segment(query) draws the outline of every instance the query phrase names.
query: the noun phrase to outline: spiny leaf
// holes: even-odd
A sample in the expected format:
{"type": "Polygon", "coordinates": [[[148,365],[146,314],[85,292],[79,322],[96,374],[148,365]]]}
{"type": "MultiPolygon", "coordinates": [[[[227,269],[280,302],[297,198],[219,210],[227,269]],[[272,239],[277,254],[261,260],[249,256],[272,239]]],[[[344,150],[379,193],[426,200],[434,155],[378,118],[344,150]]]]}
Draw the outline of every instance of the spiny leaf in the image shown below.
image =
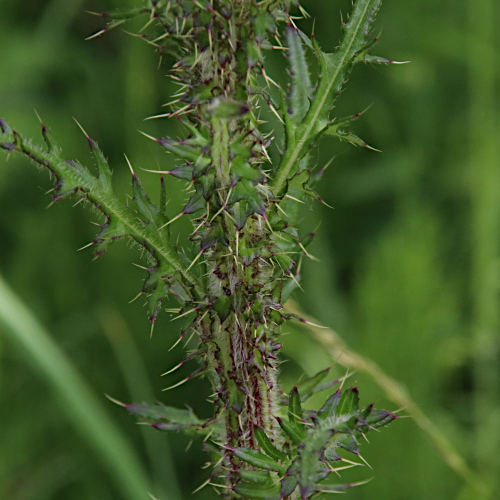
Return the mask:
{"type": "Polygon", "coordinates": [[[323,419],[330,418],[335,416],[337,407],[341,399],[341,391],[340,389],[330,396],[319,411],[318,414],[318,418],[323,419]]]}
{"type": "Polygon", "coordinates": [[[259,427],[254,427],[254,434],[258,441],[259,445],[262,449],[267,455],[275,460],[285,461],[288,458],[286,454],[276,448],[267,435],[263,429],[259,427]]]}
{"type": "Polygon", "coordinates": [[[244,497],[256,500],[280,500],[280,487],[279,483],[275,483],[270,481],[265,484],[260,484],[248,483],[240,482],[235,486],[234,491],[238,494],[244,497]]]}
{"type": "Polygon", "coordinates": [[[192,195],[188,202],[185,206],[182,212],[184,214],[190,214],[195,212],[206,206],[206,202],[203,193],[203,187],[199,185],[196,187],[196,191],[194,195],[192,195]]]}
{"type": "Polygon", "coordinates": [[[320,371],[313,376],[301,381],[297,386],[301,395],[301,401],[305,401],[316,392],[317,389],[328,374],[331,368],[329,367],[320,371]]]}
{"type": "Polygon", "coordinates": [[[231,450],[234,455],[244,461],[255,467],[266,470],[272,471],[276,471],[280,473],[284,474],[286,470],[282,465],[278,463],[274,460],[261,452],[260,451],[248,448],[237,447],[231,450]]]}
{"type": "Polygon", "coordinates": [[[117,218],[113,217],[108,217],[108,221],[102,226],[102,230],[96,237],[94,241],[96,245],[96,251],[97,255],[101,255],[109,246],[112,242],[127,235],[128,233],[126,226],[117,218]]]}
{"type": "Polygon", "coordinates": [[[289,475],[291,476],[286,475],[281,481],[281,487],[280,494],[282,499],[287,497],[291,495],[295,490],[298,484],[298,480],[296,476],[294,475],[289,475]]]}
{"type": "Polygon", "coordinates": [[[299,428],[303,428],[304,424],[301,420],[303,417],[301,403],[301,398],[298,391],[296,386],[291,390],[289,395],[288,418],[291,424],[295,425],[299,428]]]}
{"type": "Polygon", "coordinates": [[[367,148],[375,151],[379,151],[368,144],[359,137],[353,133],[344,131],[339,128],[339,125],[333,125],[325,129],[324,134],[336,137],[342,141],[346,141],[353,145],[367,148]]]}
{"type": "Polygon", "coordinates": [[[286,33],[287,39],[290,66],[291,70],[292,84],[290,100],[292,122],[296,125],[300,124],[309,109],[309,98],[312,94],[312,87],[309,74],[309,70],[301,38],[297,31],[293,27],[289,26],[286,33]]]}
{"type": "Polygon", "coordinates": [[[249,181],[243,179],[237,183],[232,192],[228,204],[230,205],[236,202],[241,200],[245,200],[253,211],[261,215],[265,215],[265,205],[256,187],[249,181]]]}
{"type": "Polygon", "coordinates": [[[282,159],[271,188],[276,195],[280,195],[288,178],[292,176],[300,161],[308,151],[311,143],[321,131],[327,127],[329,122],[329,114],[336,97],[341,90],[346,80],[356,55],[364,47],[369,27],[382,0],[358,0],[355,5],[349,21],[346,25],[345,35],[339,48],[332,54],[323,53],[316,43],[315,50],[320,58],[321,74],[320,82],[313,101],[295,137],[295,147],[288,148],[282,159]]]}
{"type": "MultiPolygon", "coordinates": [[[[108,242],[120,236],[127,236],[132,238],[155,255],[157,259],[165,260],[190,283],[198,286],[197,280],[191,275],[184,264],[179,258],[177,252],[162,238],[157,233],[146,230],[116,197],[103,188],[102,183],[78,162],[65,161],[60,155],[47,152],[23,140],[19,133],[13,132],[7,135],[7,144],[14,144],[10,150],[16,150],[27,156],[40,165],[49,168],[60,181],[56,189],[56,197],[64,196],[73,192],[80,193],[91,201],[108,219],[109,224],[97,238],[103,242],[102,250],[108,242]]],[[[1,122],[2,130],[8,130],[6,123],[1,122]]],[[[4,150],[11,148],[3,143],[4,150]]]]}
{"type": "Polygon", "coordinates": [[[158,139],[153,139],[169,151],[175,154],[179,158],[192,162],[197,166],[204,168],[210,164],[211,159],[205,156],[201,149],[192,147],[173,140],[169,138],[162,138],[158,139]]]}
{"type": "Polygon", "coordinates": [[[277,419],[280,426],[285,433],[291,440],[293,444],[298,445],[302,443],[306,437],[306,433],[304,429],[297,426],[291,423],[287,419],[282,419],[278,417],[277,419]]]}
{"type": "Polygon", "coordinates": [[[374,428],[378,428],[387,425],[398,417],[393,413],[389,412],[385,410],[372,410],[366,418],[366,422],[370,427],[374,428]]]}
{"type": "Polygon", "coordinates": [[[358,410],[359,404],[359,394],[357,388],[349,388],[343,392],[339,403],[337,407],[337,415],[341,416],[345,416],[354,414],[358,410]]]}
{"type": "Polygon", "coordinates": [[[152,202],[146,192],[143,188],[137,176],[133,175],[132,179],[133,199],[136,203],[140,214],[146,222],[155,224],[159,227],[163,225],[165,221],[159,219],[159,215],[160,211],[159,207],[152,202]]]}
{"type": "Polygon", "coordinates": [[[273,481],[269,472],[262,471],[248,470],[238,470],[238,476],[243,480],[255,483],[268,485],[273,481]]]}

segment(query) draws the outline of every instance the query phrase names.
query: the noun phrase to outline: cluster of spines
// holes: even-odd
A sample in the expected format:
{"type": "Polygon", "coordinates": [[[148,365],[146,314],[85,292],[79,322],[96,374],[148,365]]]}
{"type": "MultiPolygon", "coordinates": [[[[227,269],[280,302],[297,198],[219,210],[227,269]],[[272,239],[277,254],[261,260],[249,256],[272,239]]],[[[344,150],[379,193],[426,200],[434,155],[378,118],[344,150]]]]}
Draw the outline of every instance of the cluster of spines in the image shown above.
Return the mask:
{"type": "MultiPolygon", "coordinates": [[[[313,234],[301,239],[297,227],[300,206],[308,196],[322,201],[312,188],[324,170],[314,173],[309,167],[309,148],[324,134],[367,147],[366,143],[344,128],[360,114],[338,122],[329,117],[334,101],[342,89],[352,65],[359,61],[389,63],[395,62],[367,54],[371,47],[369,29],[380,0],[358,0],[350,20],[344,24],[345,39],[335,53],[329,55],[297,28],[288,13],[291,2],[269,0],[241,2],[223,1],[215,8],[209,0],[150,1],[146,8],[102,15],[111,21],[98,35],[138,14],[150,13],[147,27],[159,26],[159,32],[139,35],[163,53],[172,53],[179,59],[170,75],[181,86],[171,105],[172,111],[159,116],[177,116],[188,129],[188,137],[182,140],[152,138],[183,163],[162,173],[187,180],[194,191],[181,212],[172,219],[167,218],[165,184],[162,176],[160,205],[152,203],[132,169],[133,198],[140,229],[129,221],[131,216],[113,201],[110,167],[96,142],[85,133],[98,168],[97,177],[77,162],[65,161],[42,124],[42,132],[49,151],[34,148],[1,122],[2,132],[13,139],[0,145],[9,151],[17,149],[55,173],[57,180],[53,193],[54,202],[76,192],[95,205],[107,218],[99,235],[91,243],[99,256],[114,240],[128,235],[149,252],[151,263],[141,292],[148,295],[150,320],[154,322],[169,292],[180,301],[179,318],[195,315],[182,330],[180,340],[189,330],[199,333],[199,347],[177,366],[197,357],[201,360],[201,367],[172,388],[198,375],[208,373],[214,385],[217,414],[231,414],[226,423],[224,455],[229,458],[229,482],[237,493],[244,496],[243,489],[266,490],[244,479],[260,471],[246,470],[242,463],[259,467],[237,454],[253,453],[283,433],[300,459],[289,466],[280,486],[286,490],[299,485],[303,499],[315,493],[312,477],[319,481],[318,470],[304,480],[304,472],[313,460],[305,460],[312,442],[323,442],[329,432],[344,432],[319,426],[314,435],[307,429],[309,444],[293,443],[292,434],[304,426],[292,417],[277,420],[276,395],[281,394],[276,382],[278,341],[275,327],[289,317],[282,312],[282,305],[300,282],[300,261],[313,234]],[[286,51],[289,57],[291,86],[288,96],[281,92],[281,102],[274,102],[264,86],[258,85],[259,74],[268,85],[262,50],[271,47],[268,37],[279,37],[277,21],[286,21],[286,51]],[[278,167],[261,168],[269,159],[266,149],[270,142],[260,135],[256,108],[263,98],[284,125],[287,140],[278,167]],[[197,215],[191,240],[199,245],[199,249],[184,255],[169,240],[169,225],[182,215],[197,215]],[[306,51],[316,54],[321,72],[317,84],[311,84],[306,51]],[[229,345],[226,353],[218,336],[223,332],[229,345]],[[235,25],[242,35],[232,39],[235,25]],[[235,423],[246,412],[247,422],[235,423]]],[[[346,433],[351,437],[367,423],[356,412],[355,425],[346,433]]],[[[315,458],[328,451],[316,445],[311,452],[315,458]]],[[[305,425],[317,427],[319,413],[305,425]]]]}

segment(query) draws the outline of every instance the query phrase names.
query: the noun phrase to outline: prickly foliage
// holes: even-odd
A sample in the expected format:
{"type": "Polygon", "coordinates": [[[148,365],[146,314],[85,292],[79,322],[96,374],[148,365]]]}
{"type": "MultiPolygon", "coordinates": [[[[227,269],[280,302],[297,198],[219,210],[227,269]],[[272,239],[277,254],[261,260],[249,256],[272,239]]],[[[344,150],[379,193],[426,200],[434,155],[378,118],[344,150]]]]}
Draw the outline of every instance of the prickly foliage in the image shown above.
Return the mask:
{"type": "Polygon", "coordinates": [[[301,404],[308,396],[333,384],[322,382],[328,371],[321,372],[284,395],[277,381],[280,324],[291,316],[283,312],[283,305],[300,281],[300,263],[314,234],[304,236],[298,226],[300,207],[307,198],[322,200],[313,188],[323,171],[313,172],[309,165],[309,149],[324,134],[367,147],[365,142],[344,128],[360,115],[337,121],[331,114],[336,97],[341,91],[354,64],[359,61],[388,63],[392,60],[371,56],[371,24],[380,4],[380,0],[358,0],[343,28],[343,39],[334,53],[327,53],[295,25],[291,12],[306,14],[295,0],[150,0],[143,8],[100,14],[108,24],[90,39],[145,13],[149,18],[139,36],[162,54],[173,54],[177,59],[169,75],[179,86],[167,113],[155,117],[177,117],[186,129],[182,140],[147,136],[167,151],[169,168],[155,173],[160,175],[160,204],[152,202],[132,169],[132,203],[124,206],[113,193],[111,170],[96,141],[85,134],[98,169],[96,175],[77,161],[68,161],[50,137],[48,128],[41,124],[45,147],[33,145],[1,120],[1,148],[25,154],[54,175],[53,202],[74,194],[91,202],[106,217],[99,233],[90,244],[99,256],[117,238],[131,238],[147,251],[149,262],[141,292],[148,297],[150,320],[154,323],[169,293],[179,301],[178,317],[186,321],[180,337],[195,332],[200,343],[177,367],[196,358],[200,366],[177,386],[200,374],[208,376],[213,386],[214,416],[204,422],[189,411],[160,406],[122,405],[158,430],[178,430],[212,437],[204,445],[214,456],[220,455],[210,481],[224,485],[221,496],[272,499],[298,495],[305,500],[321,492],[338,492],[352,485],[323,483],[330,473],[338,470],[331,464],[342,460],[340,449],[359,455],[357,438],[373,428],[388,424],[395,415],[371,407],[359,410],[357,389],[334,392],[319,411],[303,411],[301,404]],[[279,162],[273,166],[267,151],[272,139],[261,132],[259,115],[261,107],[269,107],[283,125],[286,139],[279,162]],[[266,74],[264,55],[273,45],[284,49],[289,62],[289,92],[284,81],[276,85],[266,74]],[[165,175],[185,180],[192,193],[186,203],[172,218],[167,217],[165,175]],[[171,224],[181,217],[190,217],[194,224],[188,249],[181,251],[176,244],[171,224]],[[319,75],[310,75],[309,57],[317,58],[319,75]]]}

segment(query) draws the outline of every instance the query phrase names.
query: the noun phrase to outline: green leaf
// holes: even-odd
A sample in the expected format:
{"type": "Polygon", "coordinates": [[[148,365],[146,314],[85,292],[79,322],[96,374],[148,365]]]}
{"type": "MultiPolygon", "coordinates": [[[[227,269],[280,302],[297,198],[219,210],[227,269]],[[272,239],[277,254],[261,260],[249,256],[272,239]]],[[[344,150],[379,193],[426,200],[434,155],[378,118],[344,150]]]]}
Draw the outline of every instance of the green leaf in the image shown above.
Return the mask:
{"type": "Polygon", "coordinates": [[[192,162],[197,166],[201,168],[207,167],[211,163],[211,159],[203,154],[200,148],[195,148],[169,138],[154,139],[163,147],[174,154],[179,158],[192,162]]]}
{"type": "Polygon", "coordinates": [[[297,30],[289,26],[286,33],[292,81],[291,95],[290,98],[292,122],[296,125],[300,124],[309,109],[309,98],[312,93],[312,87],[309,74],[309,70],[304,49],[302,45],[302,40],[297,30]]]}
{"type": "Polygon", "coordinates": [[[286,215],[288,223],[292,225],[297,223],[299,216],[299,212],[305,195],[304,186],[307,182],[309,180],[310,172],[306,170],[297,173],[290,179],[287,180],[286,193],[280,203],[280,207],[286,215]]]}
{"type": "Polygon", "coordinates": [[[285,498],[291,495],[295,490],[298,484],[298,480],[296,476],[294,475],[290,475],[292,476],[285,476],[281,481],[281,488],[280,492],[281,498],[285,498]]]}
{"type": "Polygon", "coordinates": [[[230,170],[232,182],[233,185],[237,183],[240,179],[244,179],[249,181],[262,183],[265,179],[265,175],[260,171],[256,168],[252,167],[243,157],[239,156],[234,158],[231,162],[231,170],[230,170]]]}
{"type": "Polygon", "coordinates": [[[385,410],[372,410],[366,418],[366,422],[370,427],[374,428],[378,428],[387,425],[398,417],[393,413],[389,412],[385,410]]]}
{"type": "Polygon", "coordinates": [[[206,206],[206,201],[203,195],[203,188],[201,185],[197,185],[195,194],[192,195],[183,209],[182,214],[192,214],[206,206]]]}
{"type": "Polygon", "coordinates": [[[280,500],[280,487],[279,483],[275,483],[271,481],[269,483],[263,484],[246,483],[242,482],[238,483],[233,490],[238,494],[247,498],[258,500],[280,500]]]}
{"type": "Polygon", "coordinates": [[[325,378],[328,374],[331,368],[329,367],[320,371],[313,376],[299,382],[297,386],[301,395],[301,401],[305,401],[316,392],[321,383],[325,378]]]}
{"type": "Polygon", "coordinates": [[[288,457],[286,454],[276,448],[267,435],[263,429],[259,427],[254,427],[254,435],[258,441],[259,445],[262,449],[267,455],[275,460],[286,461],[288,457]]]}
{"type": "Polygon", "coordinates": [[[353,145],[367,148],[375,151],[379,151],[368,144],[352,132],[347,132],[340,129],[339,130],[340,124],[334,124],[325,129],[323,133],[329,135],[337,137],[340,141],[347,141],[353,145]]]}
{"type": "Polygon", "coordinates": [[[365,45],[369,27],[382,0],[358,0],[355,5],[349,21],[345,26],[345,35],[339,48],[332,54],[323,53],[316,44],[316,51],[320,59],[321,77],[319,85],[308,112],[295,136],[295,147],[288,148],[282,158],[273,182],[271,188],[276,195],[280,195],[284,189],[286,181],[294,174],[301,159],[307,154],[311,143],[329,123],[329,113],[337,96],[340,92],[347,78],[355,57],[358,52],[362,50],[365,45]]]}
{"type": "Polygon", "coordinates": [[[150,199],[146,192],[143,188],[137,176],[133,174],[132,181],[133,195],[133,199],[137,205],[140,215],[149,223],[157,224],[158,226],[162,226],[162,222],[158,218],[160,212],[159,207],[154,204],[150,199]]]}
{"type": "Polygon", "coordinates": [[[290,392],[289,397],[288,414],[288,418],[291,424],[295,425],[299,428],[303,428],[304,424],[301,420],[303,418],[303,414],[301,404],[301,398],[297,389],[296,385],[290,392]]]}
{"type": "MultiPolygon", "coordinates": [[[[180,259],[176,251],[171,247],[169,243],[156,232],[147,230],[137,219],[119,200],[116,196],[104,189],[102,183],[78,162],[65,161],[60,155],[48,152],[23,140],[19,134],[13,131],[7,134],[7,141],[0,144],[4,149],[15,150],[27,156],[36,163],[50,169],[59,180],[62,196],[72,192],[76,192],[85,196],[108,218],[108,224],[97,238],[98,252],[102,252],[109,242],[121,236],[127,236],[132,238],[155,255],[157,259],[166,261],[188,281],[197,287],[197,280],[191,275],[186,266],[180,259]]],[[[0,122],[0,130],[10,130],[4,122],[0,122]]]]}
{"type": "Polygon", "coordinates": [[[281,465],[271,458],[261,452],[257,450],[246,448],[239,447],[232,449],[233,454],[237,457],[255,467],[262,469],[271,471],[272,470],[284,474],[287,469],[281,465]]]}
{"type": "Polygon", "coordinates": [[[349,416],[353,414],[358,410],[359,404],[359,394],[357,388],[349,388],[343,392],[339,403],[337,409],[337,416],[349,416]]]}
{"type": "Polygon", "coordinates": [[[211,113],[214,118],[221,119],[227,119],[227,120],[239,117],[245,114],[249,111],[248,104],[244,102],[238,101],[234,99],[219,96],[213,99],[208,108],[209,113],[211,113]]]}
{"type": "Polygon", "coordinates": [[[89,143],[92,155],[96,162],[98,169],[98,177],[104,190],[110,193],[112,192],[112,173],[109,166],[108,162],[104,155],[102,151],[99,147],[97,142],[91,138],[87,136],[89,143]]]}
{"type": "Polygon", "coordinates": [[[306,437],[306,432],[304,428],[300,428],[297,426],[289,422],[288,420],[277,417],[278,422],[283,431],[288,435],[291,440],[293,444],[298,445],[304,441],[306,437]]]}
{"type": "Polygon", "coordinates": [[[204,422],[195,415],[192,409],[180,409],[159,404],[154,405],[144,404],[122,404],[129,412],[139,416],[147,421],[156,422],[162,421],[171,422],[176,422],[185,425],[203,425],[204,422]]]}
{"type": "Polygon", "coordinates": [[[318,418],[324,420],[335,416],[337,407],[341,399],[341,390],[339,389],[327,399],[323,406],[318,413],[318,418]]]}
{"type": "Polygon", "coordinates": [[[238,201],[245,200],[248,204],[252,211],[257,213],[261,215],[265,215],[265,205],[256,187],[249,181],[242,179],[235,185],[233,190],[229,199],[228,204],[230,205],[238,201]]]}
{"type": "Polygon", "coordinates": [[[269,472],[262,471],[248,470],[238,470],[238,476],[243,480],[255,483],[262,484],[268,484],[272,482],[271,476],[269,472]]]}
{"type": "Polygon", "coordinates": [[[217,299],[213,305],[213,309],[216,311],[219,317],[221,324],[227,319],[232,310],[232,303],[231,298],[225,295],[220,295],[217,299]]]}

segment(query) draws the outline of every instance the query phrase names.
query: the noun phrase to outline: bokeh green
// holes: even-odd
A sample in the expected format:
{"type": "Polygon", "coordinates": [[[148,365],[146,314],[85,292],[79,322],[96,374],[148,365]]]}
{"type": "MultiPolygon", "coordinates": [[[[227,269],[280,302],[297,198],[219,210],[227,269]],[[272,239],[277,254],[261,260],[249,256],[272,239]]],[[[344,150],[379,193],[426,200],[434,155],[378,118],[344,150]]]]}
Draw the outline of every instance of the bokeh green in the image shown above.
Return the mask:
{"type": "MultiPolygon", "coordinates": [[[[381,34],[376,54],[412,63],[401,66],[357,66],[335,110],[340,118],[370,108],[355,124],[355,131],[383,154],[324,139],[314,152],[314,160],[320,167],[334,158],[318,191],[333,210],[317,203],[305,207],[303,227],[317,232],[310,250],[321,262],[303,262],[302,289],[295,297],[306,312],[337,331],[352,349],[373,360],[405,386],[419,406],[495,492],[500,474],[500,323],[498,294],[500,281],[500,120],[499,72],[495,57],[500,42],[494,19],[500,19],[500,5],[492,0],[445,0],[410,2],[385,0],[376,25],[381,34]]],[[[159,375],[180,361],[182,348],[167,352],[178,336],[178,327],[163,313],[151,338],[142,299],[129,303],[138,293],[143,272],[131,262],[142,263],[138,251],[121,241],[95,262],[89,250],[75,251],[93,239],[97,215],[64,201],[46,210],[50,199],[43,193],[52,187],[46,172],[38,172],[24,157],[0,155],[0,273],[46,327],[71,362],[83,376],[122,434],[133,446],[160,499],[185,499],[207,476],[197,441],[188,449],[184,436],[161,434],[141,426],[103,396],[107,394],[123,401],[156,400],[175,406],[191,405],[203,417],[210,414],[208,383],[198,380],[164,394],[160,390],[190,372],[186,366],[180,375],[163,378],[159,375]],[[171,463],[181,492],[176,492],[171,463]]],[[[130,179],[123,152],[137,169],[168,165],[163,151],[137,133],[137,128],[157,136],[177,134],[176,124],[163,120],[143,121],[144,117],[158,113],[174,88],[165,76],[169,61],[159,68],[157,54],[143,42],[118,30],[90,42],[83,39],[101,27],[101,20],[85,13],[134,4],[134,0],[24,0],[0,0],[0,116],[28,137],[41,137],[35,109],[65,150],[67,157],[89,162],[87,143],[71,117],[76,117],[109,157],[118,191],[125,202],[130,179]]],[[[120,500],[124,497],[99,456],[68,416],[68,411],[26,351],[0,331],[0,497],[9,500],[120,500]]],[[[484,498],[448,467],[430,439],[409,419],[400,419],[361,448],[374,470],[371,484],[348,492],[351,499],[415,500],[484,498]]],[[[330,364],[321,347],[311,342],[304,331],[287,324],[284,351],[283,380],[286,391],[303,372],[330,364]]],[[[340,14],[349,12],[349,0],[304,0],[303,4],[315,19],[315,33],[322,46],[332,49],[339,39],[340,14]]],[[[347,382],[360,387],[362,401],[395,410],[373,379],[358,372],[347,382]]],[[[276,79],[287,79],[282,54],[269,55],[269,73],[276,79]]],[[[171,180],[169,190],[171,215],[176,214],[186,194],[171,180]]],[[[157,191],[157,178],[144,172],[140,179],[151,194],[157,191]]],[[[209,486],[191,498],[215,499],[209,486]]],[[[178,223],[181,238],[188,234],[188,227],[178,223]]],[[[346,369],[334,364],[336,375],[343,375],[346,369]]],[[[313,29],[310,21],[301,23],[306,31],[313,29]]]]}

